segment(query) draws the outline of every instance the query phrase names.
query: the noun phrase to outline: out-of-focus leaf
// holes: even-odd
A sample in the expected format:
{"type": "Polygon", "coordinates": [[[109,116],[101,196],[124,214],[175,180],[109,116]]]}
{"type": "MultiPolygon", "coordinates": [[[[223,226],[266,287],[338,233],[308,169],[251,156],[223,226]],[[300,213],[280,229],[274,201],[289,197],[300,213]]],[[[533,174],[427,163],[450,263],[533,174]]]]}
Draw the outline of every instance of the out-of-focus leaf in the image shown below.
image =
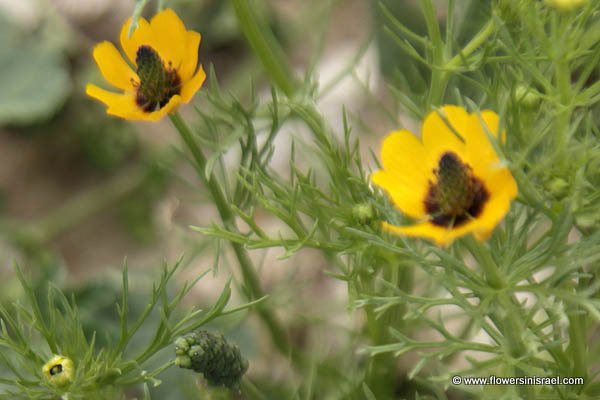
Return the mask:
{"type": "Polygon", "coordinates": [[[59,48],[49,46],[45,46],[44,42],[20,33],[16,27],[0,15],[0,124],[26,124],[43,120],[49,118],[63,105],[69,94],[71,85],[63,56],[59,48]]]}

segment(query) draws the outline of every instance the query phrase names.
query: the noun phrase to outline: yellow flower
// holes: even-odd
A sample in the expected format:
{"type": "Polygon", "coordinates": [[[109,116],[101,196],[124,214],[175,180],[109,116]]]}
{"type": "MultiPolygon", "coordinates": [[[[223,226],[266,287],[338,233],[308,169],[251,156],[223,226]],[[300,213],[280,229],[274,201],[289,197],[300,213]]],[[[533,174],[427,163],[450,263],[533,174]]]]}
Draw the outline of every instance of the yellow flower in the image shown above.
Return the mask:
{"type": "Polygon", "coordinates": [[[383,169],[375,172],[371,176],[372,182],[386,191],[395,205],[405,214],[417,220],[416,224],[408,226],[397,226],[384,222],[384,229],[397,234],[430,239],[442,247],[448,245],[456,238],[471,233],[480,241],[487,239],[497,224],[503,219],[518,191],[516,183],[508,168],[500,160],[488,136],[498,137],[499,116],[490,110],[471,114],[461,107],[445,105],[438,111],[431,112],[424,120],[421,140],[407,130],[391,132],[384,140],[381,153],[383,169]]]}
{"type": "Polygon", "coordinates": [[[581,8],[587,4],[589,0],[545,0],[545,3],[549,6],[566,12],[575,10],[581,8]]]}
{"type": "Polygon", "coordinates": [[[43,366],[42,370],[43,374],[47,381],[56,387],[63,387],[72,383],[74,378],[74,365],[72,359],[59,355],[55,355],[43,366]]]}
{"type": "Polygon", "coordinates": [[[85,91],[88,95],[106,104],[108,114],[130,120],[142,120],[157,121],[169,113],[174,112],[181,103],[188,103],[204,81],[206,76],[202,66],[198,67],[198,51],[202,35],[193,31],[187,31],[183,23],[172,10],[166,9],[153,17],[149,23],[143,18],[139,18],[137,27],[129,38],[128,34],[131,18],[127,20],[121,29],[120,36],[121,46],[130,63],[128,63],[112,43],[105,41],[94,47],[93,56],[104,78],[115,88],[122,90],[122,94],[105,90],[93,84],[88,84],[85,91]]]}

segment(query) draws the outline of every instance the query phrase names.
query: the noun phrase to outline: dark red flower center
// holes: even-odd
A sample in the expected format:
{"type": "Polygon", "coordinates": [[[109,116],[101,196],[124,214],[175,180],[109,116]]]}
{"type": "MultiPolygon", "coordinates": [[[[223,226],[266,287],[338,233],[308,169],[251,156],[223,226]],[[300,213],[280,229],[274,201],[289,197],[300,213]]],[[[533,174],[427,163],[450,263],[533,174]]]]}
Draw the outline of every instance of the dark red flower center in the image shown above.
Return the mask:
{"type": "Polygon", "coordinates": [[[136,104],[146,112],[151,112],[156,111],[165,106],[174,95],[180,94],[181,88],[181,80],[176,70],[172,67],[171,62],[166,66],[157,52],[151,47],[147,45],[143,45],[138,48],[136,55],[137,74],[140,82],[135,84],[136,88],[136,104]]]}
{"type": "Polygon", "coordinates": [[[430,216],[432,224],[447,227],[457,227],[465,223],[472,218],[476,218],[481,212],[485,203],[489,198],[489,194],[481,180],[474,176],[470,166],[462,162],[454,152],[445,152],[439,160],[438,168],[433,170],[437,178],[436,182],[429,182],[429,189],[425,201],[425,209],[430,216]]]}

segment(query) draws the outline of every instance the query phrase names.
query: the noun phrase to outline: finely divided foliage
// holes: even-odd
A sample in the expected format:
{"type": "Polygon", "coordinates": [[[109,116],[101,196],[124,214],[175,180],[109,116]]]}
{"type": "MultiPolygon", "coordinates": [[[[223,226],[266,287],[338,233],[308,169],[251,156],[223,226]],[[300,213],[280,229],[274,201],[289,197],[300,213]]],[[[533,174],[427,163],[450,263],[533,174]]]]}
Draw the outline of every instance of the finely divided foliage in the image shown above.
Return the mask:
{"type": "MultiPolygon", "coordinates": [[[[190,233],[214,242],[216,264],[227,264],[239,285],[243,305],[226,310],[231,291],[228,283],[210,309],[189,311],[180,303],[192,285],[170,292],[168,284],[178,267],[165,268],[140,315],[131,315],[127,267],[122,276],[118,340],[98,345],[98,334],[84,332],[76,302],[54,286],[34,288],[25,274],[17,270],[26,301],[1,306],[0,389],[1,398],[123,398],[128,388],[144,385],[145,399],[153,393],[149,383],[176,389],[182,373],[204,373],[204,384],[194,386],[190,399],[218,387],[212,398],[243,399],[600,399],[599,293],[600,239],[600,104],[600,3],[596,1],[493,0],[486,2],[449,0],[437,11],[432,0],[418,0],[423,30],[408,28],[394,0],[373,2],[373,12],[382,24],[376,37],[384,60],[395,54],[394,65],[384,65],[388,102],[377,102],[377,112],[392,116],[397,128],[391,133],[365,128],[381,142],[368,154],[361,116],[343,110],[342,132],[336,132],[316,104],[328,85],[318,86],[312,67],[301,80],[295,73],[258,5],[261,1],[231,0],[230,12],[272,85],[271,97],[245,93],[245,101],[220,89],[214,70],[210,69],[209,87],[198,95],[201,104],[187,122],[175,109],[190,100],[205,80],[197,59],[198,34],[187,30],[173,11],[163,11],[131,28],[128,20],[121,30],[121,43],[129,64],[108,41],[97,46],[93,54],[104,77],[124,93],[111,93],[90,84],[87,94],[108,104],[108,113],[126,119],[157,120],[168,114],[201,187],[217,213],[209,226],[193,226],[190,233]],[[343,306],[329,298],[309,311],[296,310],[305,287],[284,282],[264,289],[262,277],[277,269],[295,269],[298,255],[310,252],[323,267],[326,281],[343,286],[343,306]],[[248,355],[229,338],[203,330],[208,322],[246,308],[261,324],[252,324],[260,351],[248,355]],[[452,376],[582,377],[583,385],[457,386],[452,376]],[[401,115],[422,123],[419,137],[395,120],[401,115]],[[171,30],[183,40],[174,46],[153,34],[171,30]],[[259,265],[266,250],[277,252],[278,260],[259,265]],[[283,166],[274,161],[280,151],[288,155],[283,166]],[[340,323],[340,315],[350,316],[352,323],[340,323]]],[[[376,97],[365,89],[365,99],[376,97]]]]}

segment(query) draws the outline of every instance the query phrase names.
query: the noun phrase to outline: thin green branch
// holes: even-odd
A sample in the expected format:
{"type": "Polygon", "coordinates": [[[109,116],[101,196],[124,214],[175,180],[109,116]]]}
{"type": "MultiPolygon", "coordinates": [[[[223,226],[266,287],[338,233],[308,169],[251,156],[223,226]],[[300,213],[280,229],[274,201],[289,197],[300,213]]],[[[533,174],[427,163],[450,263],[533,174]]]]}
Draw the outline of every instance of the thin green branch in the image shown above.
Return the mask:
{"type": "MultiPolygon", "coordinates": [[[[186,146],[192,155],[198,175],[210,192],[223,224],[226,229],[232,232],[238,232],[234,219],[234,214],[228,201],[225,197],[219,184],[212,174],[206,175],[206,169],[207,161],[194,136],[190,129],[178,113],[169,115],[171,120],[186,146]]],[[[230,242],[240,267],[247,292],[245,296],[251,301],[257,300],[265,296],[253,264],[246,250],[242,244],[234,242],[230,242]]],[[[260,303],[257,307],[258,314],[266,326],[277,349],[284,355],[290,355],[291,348],[285,331],[268,306],[264,303],[260,303]]]]}
{"type": "Polygon", "coordinates": [[[256,4],[260,0],[231,0],[231,2],[244,35],[262,63],[269,76],[273,82],[286,96],[291,97],[297,90],[299,86],[292,69],[288,62],[283,50],[277,41],[271,30],[264,26],[264,22],[260,20],[253,10],[258,8],[256,4]]]}

